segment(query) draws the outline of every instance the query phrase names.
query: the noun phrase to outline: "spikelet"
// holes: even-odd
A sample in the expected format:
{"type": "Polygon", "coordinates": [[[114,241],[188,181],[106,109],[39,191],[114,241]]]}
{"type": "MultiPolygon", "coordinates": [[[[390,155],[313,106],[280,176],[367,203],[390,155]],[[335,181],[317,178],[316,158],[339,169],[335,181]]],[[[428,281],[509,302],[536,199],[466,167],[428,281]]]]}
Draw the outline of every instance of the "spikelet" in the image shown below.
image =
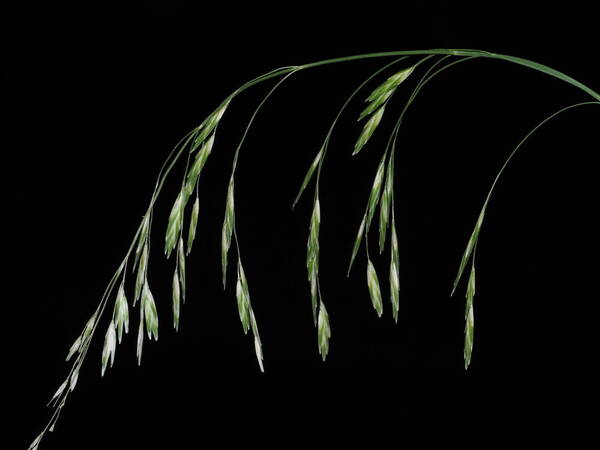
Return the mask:
{"type": "Polygon", "coordinates": [[[384,188],[381,194],[379,224],[379,245],[380,253],[382,253],[384,248],[389,220],[393,191],[393,172],[392,168],[393,158],[391,157],[389,161],[387,170],[386,171],[386,179],[384,188]]]}
{"type": "Polygon", "coordinates": [[[319,352],[322,358],[324,362],[329,352],[329,340],[331,336],[331,331],[329,321],[329,317],[327,311],[323,302],[320,302],[319,309],[319,314],[317,327],[318,331],[318,336],[317,334],[319,352]]]}
{"type": "Polygon", "coordinates": [[[148,238],[149,229],[149,225],[151,213],[149,210],[143,217],[139,235],[137,241],[134,263],[132,266],[132,271],[135,271],[144,246],[148,238]]]}
{"type": "Polygon", "coordinates": [[[147,280],[146,281],[143,288],[141,309],[143,309],[145,320],[145,324],[148,338],[158,340],[158,316],[155,303],[154,298],[150,290],[147,280]]]}
{"type": "Polygon", "coordinates": [[[198,129],[198,132],[194,141],[194,142],[190,148],[190,151],[194,151],[203,144],[205,140],[213,131],[217,127],[227,108],[231,99],[231,96],[220,105],[218,109],[213,112],[203,123],[198,129]]]}
{"type": "Polygon", "coordinates": [[[184,187],[179,193],[174,203],[170,213],[167,227],[167,231],[165,235],[165,253],[168,259],[169,258],[173,249],[175,248],[179,237],[183,221],[183,214],[188,197],[184,187]]]}
{"type": "Polygon", "coordinates": [[[352,154],[355,155],[361,151],[361,150],[371,137],[375,130],[378,126],[383,116],[385,106],[381,106],[371,117],[365,124],[361,133],[355,144],[354,150],[352,154]]]}
{"type": "Polygon", "coordinates": [[[470,365],[473,348],[474,336],[474,316],[473,301],[475,293],[475,267],[473,264],[467,286],[466,297],[465,320],[465,331],[464,354],[464,365],[466,371],[470,365]]]}
{"type": "Polygon", "coordinates": [[[201,149],[197,152],[196,156],[187,173],[186,180],[185,191],[188,197],[192,195],[194,189],[198,181],[199,177],[206,162],[211,153],[214,142],[215,135],[213,134],[203,145],[201,149]]]}
{"type": "Polygon", "coordinates": [[[105,339],[102,354],[102,368],[101,375],[103,376],[107,367],[110,358],[110,366],[112,367],[114,362],[114,358],[116,349],[116,335],[114,321],[110,321],[107,331],[105,335],[105,339]]]}
{"type": "Polygon", "coordinates": [[[318,198],[314,201],[313,211],[311,217],[309,236],[307,244],[307,268],[308,278],[311,288],[311,300],[314,324],[317,325],[317,317],[318,295],[317,289],[319,264],[319,241],[320,219],[320,203],[318,198]]]}
{"type": "Polygon", "coordinates": [[[236,286],[236,295],[239,315],[244,333],[247,334],[250,327],[250,300],[246,277],[240,260],[238,260],[238,271],[237,269],[238,276],[236,286]]]}
{"type": "Polygon", "coordinates": [[[148,243],[146,242],[143,247],[137,270],[133,306],[135,306],[137,302],[141,295],[144,282],[146,278],[148,258],[149,249],[148,247],[148,243]]]}
{"type": "Polygon", "coordinates": [[[388,101],[394,93],[396,89],[412,72],[416,66],[413,66],[402,70],[391,76],[383,83],[374,90],[366,100],[369,104],[364,108],[359,117],[359,121],[368,116],[371,116],[365,124],[361,133],[358,138],[354,148],[353,155],[358,154],[371,137],[381,121],[386,105],[388,101]]]}
{"type": "Polygon", "coordinates": [[[117,329],[117,334],[118,342],[121,343],[123,332],[128,333],[129,327],[129,312],[128,303],[125,294],[123,285],[121,285],[118,291],[116,299],[115,304],[113,319],[115,321],[115,325],[117,329]]]}
{"type": "Polygon", "coordinates": [[[79,335],[76,340],[73,343],[69,350],[68,354],[65,361],[69,361],[74,354],[79,351],[81,344],[82,339],[79,335]]]}
{"type": "Polygon", "coordinates": [[[296,205],[304,191],[311,179],[323,156],[325,148],[325,144],[317,154],[310,166],[304,179],[300,189],[294,201],[292,208],[293,209],[296,205]]]}
{"type": "Polygon", "coordinates": [[[381,317],[383,312],[383,306],[381,294],[380,287],[377,274],[373,264],[369,258],[367,268],[367,283],[369,292],[373,306],[376,311],[378,316],[381,317]]]}
{"type": "Polygon", "coordinates": [[[238,277],[236,285],[236,295],[239,315],[243,330],[246,335],[249,329],[252,331],[256,356],[261,372],[264,372],[262,345],[257,324],[255,315],[251,304],[249,291],[247,281],[241,260],[238,257],[238,262],[237,269],[238,277]]]}
{"type": "Polygon", "coordinates": [[[365,225],[367,217],[367,214],[365,213],[359,227],[357,235],[355,239],[352,252],[348,270],[346,275],[349,276],[354,261],[361,243],[364,235],[365,225]]]}
{"type": "Polygon", "coordinates": [[[180,283],[179,279],[178,270],[176,269],[174,273],[172,284],[172,292],[173,290],[172,299],[173,321],[175,330],[177,331],[179,327],[180,309],[181,298],[180,283]]]}
{"type": "Polygon", "coordinates": [[[223,285],[225,289],[226,281],[227,263],[228,253],[231,243],[231,239],[235,223],[234,196],[234,179],[232,175],[229,184],[227,194],[224,223],[222,229],[221,252],[223,285]]]}
{"type": "Polygon", "coordinates": [[[179,274],[179,278],[181,290],[181,295],[183,302],[185,302],[186,292],[186,270],[185,268],[186,264],[184,246],[183,239],[180,235],[177,253],[177,259],[178,257],[177,263],[179,274]]]}
{"type": "Polygon", "coordinates": [[[366,232],[369,231],[371,222],[374,215],[377,207],[380,200],[380,195],[385,173],[385,165],[386,155],[384,154],[381,160],[376,173],[373,183],[370,195],[368,202],[366,224],[366,232]]]}
{"type": "Polygon", "coordinates": [[[195,237],[197,228],[199,209],[199,200],[197,196],[194,202],[190,218],[189,230],[188,231],[187,250],[187,254],[190,254],[195,237]]]}
{"type": "Polygon", "coordinates": [[[392,210],[391,233],[391,247],[390,270],[389,280],[390,284],[390,297],[392,305],[392,309],[393,317],[396,323],[398,322],[399,304],[399,293],[400,289],[399,274],[399,252],[394,213],[392,210]]]}
{"type": "Polygon", "coordinates": [[[481,211],[472,233],[469,239],[461,260],[458,272],[454,282],[452,291],[450,295],[453,295],[461,278],[465,268],[474,249],[480,232],[484,217],[487,204],[487,202],[485,203],[481,211]]]}
{"type": "Polygon", "coordinates": [[[138,362],[138,365],[141,365],[142,352],[143,348],[144,336],[144,308],[140,306],[140,318],[139,323],[137,340],[136,349],[136,354],[138,362]]]}

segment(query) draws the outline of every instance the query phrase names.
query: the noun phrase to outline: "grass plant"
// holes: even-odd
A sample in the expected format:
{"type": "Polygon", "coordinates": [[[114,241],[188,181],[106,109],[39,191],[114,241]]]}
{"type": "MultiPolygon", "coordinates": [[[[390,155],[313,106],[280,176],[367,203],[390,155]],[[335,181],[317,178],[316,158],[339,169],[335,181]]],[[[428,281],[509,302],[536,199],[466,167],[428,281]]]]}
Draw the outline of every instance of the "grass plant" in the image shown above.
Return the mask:
{"type": "Polygon", "coordinates": [[[580,89],[589,100],[564,107],[543,120],[526,135],[511,152],[493,180],[459,264],[451,295],[455,293],[467,269],[469,273],[466,289],[464,357],[464,368],[468,368],[472,358],[474,341],[475,258],[487,209],[494,189],[508,164],[530,136],[549,121],[575,108],[590,105],[600,105],[600,94],[564,73],[527,59],[478,50],[452,49],[434,49],[363,54],[274,69],[245,83],[225,98],[203,122],[188,133],[175,145],[159,172],[149,204],[128,248],[104,291],[96,308],[66,353],[71,368],[50,401],[54,409],[50,420],[30,445],[28,450],[36,450],[45,434],[53,430],[68,397],[76,387],[80,370],[99,326],[104,330],[104,344],[100,360],[101,376],[114,364],[117,347],[129,331],[130,314],[139,302],[139,315],[137,341],[137,358],[140,365],[145,340],[158,339],[159,319],[148,276],[154,208],[173,168],[185,160],[186,168],[179,192],[172,205],[164,241],[164,251],[167,258],[174,256],[174,269],[172,283],[172,326],[178,331],[186,287],[186,258],[191,252],[201,211],[198,185],[211,153],[218,150],[218,127],[228,108],[240,93],[256,85],[279,79],[260,102],[251,116],[234,154],[226,197],[221,239],[221,261],[223,286],[226,290],[230,257],[235,258],[236,275],[235,296],[243,333],[251,332],[259,369],[264,372],[264,359],[257,318],[252,307],[249,285],[242,262],[241,250],[242,244],[238,238],[235,202],[235,176],[240,153],[249,130],[265,102],[289,77],[298,72],[329,65],[371,59],[391,59],[359,85],[340,108],[310,164],[292,206],[296,205],[312,183],[314,188],[308,231],[306,262],[308,284],[307,295],[310,299],[319,355],[324,361],[329,353],[332,330],[320,284],[319,258],[322,246],[319,233],[322,219],[326,221],[326,214],[322,214],[319,197],[320,179],[334,128],[350,103],[369,86],[365,104],[358,118],[363,123],[354,146],[348,153],[355,155],[368,149],[370,140],[384,119],[395,114],[389,105],[390,99],[402,89],[412,90],[404,107],[398,115],[377,167],[349,259],[348,276],[364,241],[367,285],[372,305],[377,315],[383,316],[385,308],[378,273],[369,251],[369,232],[374,219],[378,218],[378,247],[381,254],[389,247],[389,297],[393,320],[398,321],[400,290],[400,260],[394,196],[394,162],[399,131],[405,114],[420,92],[432,79],[459,63],[483,58],[494,59],[537,71],[580,89]],[[371,87],[373,81],[383,76],[377,85],[371,87]],[[132,274],[132,281],[127,279],[128,272],[132,274]]]}

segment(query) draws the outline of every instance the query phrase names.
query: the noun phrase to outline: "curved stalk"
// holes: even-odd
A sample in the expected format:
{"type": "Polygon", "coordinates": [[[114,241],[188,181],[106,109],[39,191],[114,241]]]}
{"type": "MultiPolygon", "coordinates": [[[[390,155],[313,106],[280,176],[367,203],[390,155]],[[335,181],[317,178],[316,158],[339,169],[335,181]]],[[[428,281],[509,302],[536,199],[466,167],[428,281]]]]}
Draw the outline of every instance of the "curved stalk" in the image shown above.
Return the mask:
{"type": "Polygon", "coordinates": [[[479,233],[489,201],[496,185],[502,174],[511,160],[522,146],[537,130],[549,121],[561,114],[574,108],[587,105],[600,105],[600,102],[594,101],[588,101],[570,105],[559,110],[549,116],[539,123],[531,130],[525,136],[511,152],[495,177],[491,186],[487,194],[476,223],[474,230],[468,243],[462,258],[457,275],[454,282],[451,296],[453,295],[462,276],[465,267],[468,262],[470,256],[475,254],[478,241],[479,233]]]}
{"type": "Polygon", "coordinates": [[[222,238],[222,253],[223,287],[226,288],[226,282],[227,260],[232,231],[236,246],[238,261],[238,280],[236,288],[236,293],[240,317],[245,334],[250,327],[254,338],[255,351],[261,372],[264,372],[263,361],[262,343],[260,337],[257,323],[253,309],[251,304],[249,291],[242,263],[241,254],[237,229],[237,222],[235,219],[234,196],[234,182],[238,159],[242,146],[255,119],[262,107],[272,95],[295,71],[288,73],[279,81],[275,84],[258,105],[254,111],[247,125],[234,154],[229,184],[222,238]]]}
{"type": "Polygon", "coordinates": [[[511,160],[522,146],[538,129],[557,116],[575,108],[588,105],[600,105],[600,102],[594,101],[582,102],[565,107],[555,112],[536,125],[533,129],[528,132],[511,152],[497,174],[489,190],[480,212],[472,234],[468,242],[459,266],[459,270],[452,289],[451,296],[453,295],[460,280],[470,257],[471,259],[471,272],[468,281],[466,292],[465,319],[464,362],[465,371],[469,367],[472,355],[474,339],[474,315],[473,302],[475,294],[475,260],[480,234],[488,204],[495,187],[498,181],[511,160]]]}

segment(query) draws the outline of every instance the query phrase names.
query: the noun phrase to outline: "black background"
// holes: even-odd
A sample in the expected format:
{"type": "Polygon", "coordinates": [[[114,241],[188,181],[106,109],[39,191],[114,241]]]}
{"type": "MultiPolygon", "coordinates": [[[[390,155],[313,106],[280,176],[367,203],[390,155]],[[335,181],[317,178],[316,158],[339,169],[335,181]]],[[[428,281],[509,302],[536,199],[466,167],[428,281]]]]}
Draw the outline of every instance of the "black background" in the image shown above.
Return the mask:
{"type": "MultiPolygon", "coordinates": [[[[160,253],[166,221],[184,167],[178,166],[156,209],[150,275],[161,319],[159,343],[145,343],[142,368],[135,361],[135,331],[117,348],[116,366],[100,381],[101,330],[55,432],[47,436],[42,448],[193,448],[202,446],[339,442],[342,437],[402,440],[419,429],[421,439],[469,435],[474,430],[485,430],[484,443],[522,435],[578,438],[589,431],[597,416],[586,409],[596,400],[597,323],[595,316],[597,170],[592,156],[598,151],[596,106],[570,112],[546,127],[522,148],[496,189],[479,243],[474,358],[468,373],[462,367],[464,284],[453,299],[448,296],[460,257],[491,180],[514,145],[543,118],[565,105],[590,99],[582,91],[534,71],[497,61],[477,60],[455,67],[429,85],[411,108],[400,134],[396,187],[401,266],[401,311],[398,326],[393,323],[388,302],[380,320],[369,302],[362,252],[349,279],[344,276],[350,251],[387,133],[410,88],[399,91],[376,135],[359,156],[349,156],[359,129],[360,100],[352,105],[336,130],[322,176],[321,281],[332,327],[331,352],[325,364],[319,359],[304,266],[310,204],[308,195],[292,214],[291,203],[336,111],[355,87],[385,61],[375,60],[322,67],[294,75],[263,108],[242,149],[236,183],[237,222],[248,281],[264,345],[266,374],[259,373],[250,337],[241,332],[232,285],[223,293],[220,280],[220,236],[231,157],[251,112],[271,85],[260,85],[237,98],[223,120],[200,186],[200,222],[194,250],[188,262],[189,294],[178,335],[170,327],[170,282],[173,264],[160,253]]],[[[598,90],[597,34],[586,10],[525,10],[502,7],[470,10],[450,3],[410,9],[399,4],[315,5],[307,4],[194,6],[174,2],[147,2],[135,8],[56,7],[21,11],[17,27],[4,28],[7,66],[3,72],[9,114],[5,135],[15,138],[5,152],[5,204],[8,324],[6,372],[11,376],[7,394],[18,394],[8,419],[20,448],[27,446],[50,415],[43,405],[68,373],[63,357],[92,311],[139,223],[160,165],[175,142],[213,110],[224,97],[247,80],[277,67],[366,52],[426,48],[476,48],[520,56],[550,65],[598,90]]],[[[387,254],[374,260],[387,298],[387,254]]],[[[137,330],[137,314],[132,312],[132,329],[137,330]]]]}

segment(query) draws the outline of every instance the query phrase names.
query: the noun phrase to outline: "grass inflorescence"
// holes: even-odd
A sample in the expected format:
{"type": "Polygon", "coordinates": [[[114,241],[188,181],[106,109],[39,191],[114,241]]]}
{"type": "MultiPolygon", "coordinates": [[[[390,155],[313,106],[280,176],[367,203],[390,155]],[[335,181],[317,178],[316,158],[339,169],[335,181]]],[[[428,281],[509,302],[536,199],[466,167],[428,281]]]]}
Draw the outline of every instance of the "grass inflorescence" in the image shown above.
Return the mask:
{"type": "Polygon", "coordinates": [[[235,97],[253,86],[277,78],[281,78],[257,106],[248,123],[234,155],[226,196],[221,241],[222,283],[226,289],[229,253],[235,248],[236,285],[235,291],[238,313],[244,334],[252,333],[254,348],[260,370],[264,371],[264,355],[255,312],[251,300],[248,282],[242,262],[235,210],[235,175],[241,147],[261,107],[287,78],[298,71],[339,63],[388,57],[396,59],[380,68],[359,85],[340,108],[310,164],[293,204],[295,206],[313,179],[315,186],[308,231],[306,265],[313,320],[317,333],[317,350],[324,361],[330,351],[331,328],[329,315],[321,292],[319,264],[321,248],[320,233],[322,214],[319,196],[320,178],[334,128],[353,99],[376,78],[383,74],[386,78],[371,90],[358,117],[363,124],[351,154],[361,153],[387,115],[393,114],[392,101],[413,80],[421,65],[427,68],[415,84],[398,117],[379,161],[350,255],[348,276],[364,241],[366,257],[367,290],[376,314],[382,317],[384,310],[382,290],[374,258],[370,257],[368,238],[371,225],[379,210],[378,245],[381,255],[389,242],[389,295],[393,318],[397,323],[400,312],[400,259],[394,193],[394,165],[400,126],[409,107],[426,84],[443,71],[461,62],[481,58],[497,59],[541,72],[577,88],[593,99],[564,107],[543,120],[526,135],[512,151],[497,174],[486,197],[459,264],[451,295],[455,292],[469,264],[470,268],[466,289],[464,340],[464,368],[468,368],[473,358],[474,338],[475,258],[485,216],[493,190],[507,165],[526,140],[545,123],[566,111],[586,105],[600,105],[600,94],[576,80],[552,68],[527,59],[478,50],[458,49],[433,49],[373,53],[325,60],[299,66],[288,66],[273,70],[243,84],[215,108],[202,123],[185,135],[175,146],[160,169],[150,201],[123,259],[110,280],[97,306],[68,350],[66,360],[72,364],[69,372],[49,401],[54,410],[50,420],[29,446],[29,450],[37,450],[45,434],[53,430],[69,395],[76,388],[81,368],[98,326],[104,329],[104,342],[100,359],[100,370],[102,377],[114,363],[118,346],[129,332],[131,313],[138,306],[137,360],[140,364],[145,340],[158,339],[159,320],[155,298],[150,288],[149,273],[154,206],[170,173],[182,157],[186,156],[185,170],[180,189],[171,207],[164,239],[164,251],[167,258],[175,254],[172,282],[172,316],[174,330],[179,330],[182,305],[186,297],[186,258],[192,250],[200,217],[199,181],[214,147],[219,124],[235,97]],[[186,223],[186,212],[193,196],[194,201],[186,223]],[[131,264],[132,281],[125,279],[131,264]],[[113,309],[109,317],[105,316],[106,308],[113,309]],[[391,67],[402,63],[402,67],[390,71],[391,67]]]}

